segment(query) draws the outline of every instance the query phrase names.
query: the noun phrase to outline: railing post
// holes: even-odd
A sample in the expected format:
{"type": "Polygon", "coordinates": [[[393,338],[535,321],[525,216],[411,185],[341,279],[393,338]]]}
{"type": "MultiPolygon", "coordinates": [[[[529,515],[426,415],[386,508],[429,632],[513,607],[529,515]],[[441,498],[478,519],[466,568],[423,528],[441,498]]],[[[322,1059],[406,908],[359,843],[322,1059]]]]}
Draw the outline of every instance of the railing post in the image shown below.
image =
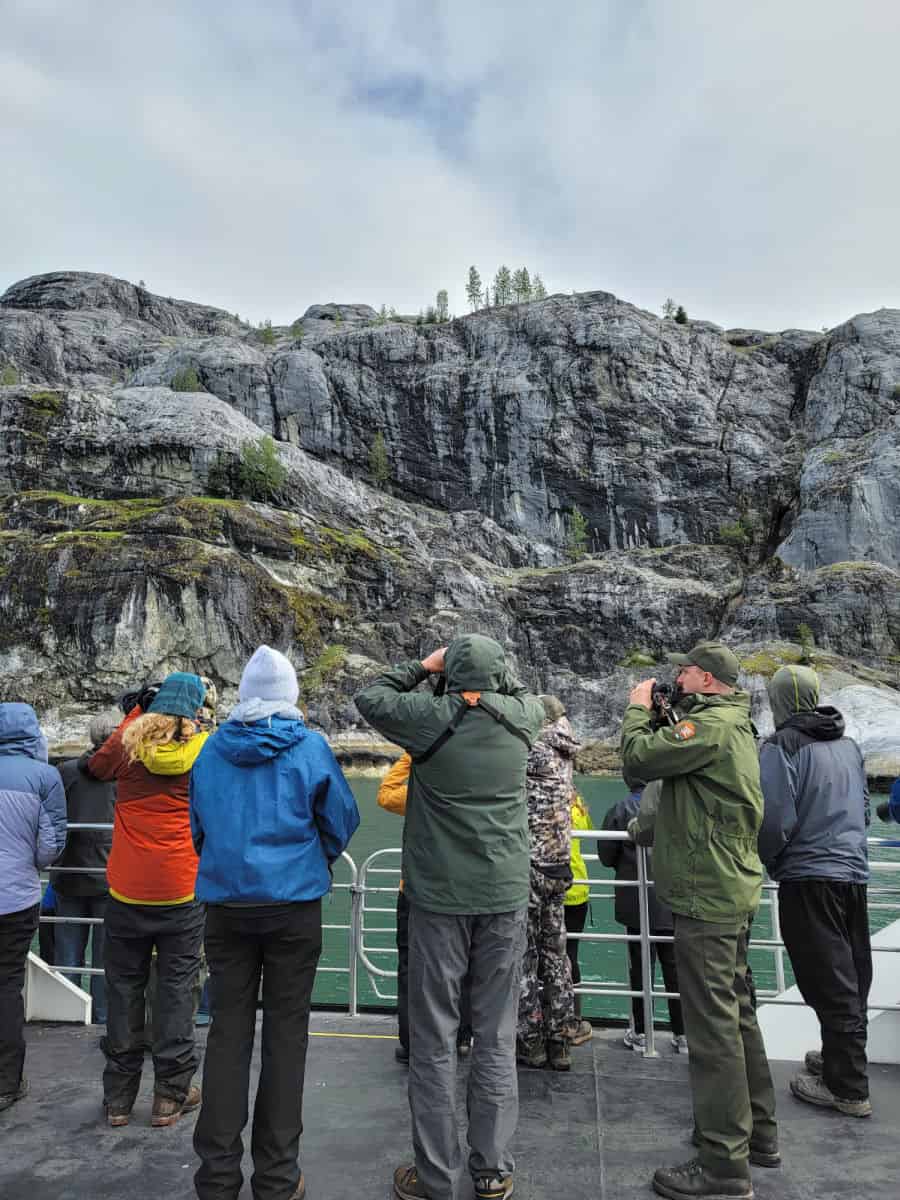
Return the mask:
{"type": "Polygon", "coordinates": [[[362,890],[355,884],[350,887],[350,912],[348,982],[349,993],[348,998],[349,1016],[354,1017],[359,1016],[358,1005],[358,970],[360,935],[360,909],[363,899],[362,890]]]}
{"type": "Polygon", "coordinates": [[[642,846],[636,846],[637,856],[638,892],[640,926],[642,978],[642,1000],[644,1016],[645,1042],[644,1057],[656,1057],[658,1053],[655,1048],[654,1025],[654,1006],[652,994],[653,974],[651,955],[652,944],[650,938],[648,882],[646,848],[642,846]]]}
{"type": "MultiPolygon", "coordinates": [[[[777,890],[769,891],[770,903],[772,937],[774,941],[783,942],[780,924],[780,916],[777,890]]],[[[784,993],[786,985],[783,956],[784,952],[783,946],[779,946],[775,953],[775,969],[777,994],[784,993]]]]}

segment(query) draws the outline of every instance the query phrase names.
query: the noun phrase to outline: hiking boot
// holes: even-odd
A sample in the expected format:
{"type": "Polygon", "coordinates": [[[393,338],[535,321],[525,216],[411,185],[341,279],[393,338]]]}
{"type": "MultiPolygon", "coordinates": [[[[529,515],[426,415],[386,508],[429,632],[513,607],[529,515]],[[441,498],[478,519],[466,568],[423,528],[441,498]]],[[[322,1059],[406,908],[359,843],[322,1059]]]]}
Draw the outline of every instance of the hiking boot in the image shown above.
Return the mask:
{"type": "Polygon", "coordinates": [[[589,1021],[582,1019],[578,1019],[568,1028],[567,1039],[572,1046],[581,1045],[592,1039],[593,1034],[593,1029],[589,1021]]]}
{"type": "Polygon", "coordinates": [[[686,1034],[676,1035],[672,1034],[671,1045],[675,1053],[682,1053],[687,1054],[689,1049],[686,1034]]]}
{"type": "Polygon", "coordinates": [[[133,1104],[131,1105],[112,1104],[104,1099],[103,1104],[106,1116],[107,1125],[114,1128],[128,1126],[133,1104]]]}
{"type": "Polygon", "coordinates": [[[393,1191],[398,1200],[429,1200],[428,1194],[418,1176],[415,1164],[404,1164],[395,1170],[393,1180],[393,1191]]]}
{"type": "Polygon", "coordinates": [[[527,1042],[517,1038],[516,1045],[516,1060],[518,1064],[526,1067],[538,1069],[546,1066],[548,1060],[547,1049],[543,1041],[536,1040],[527,1042]]]}
{"type": "Polygon", "coordinates": [[[167,1127],[175,1124],[182,1114],[196,1110],[201,1104],[201,1093],[199,1088],[192,1085],[182,1102],[173,1099],[155,1094],[153,1102],[151,1117],[151,1126],[156,1127],[167,1127]]]}
{"type": "Polygon", "coordinates": [[[477,1176],[474,1182],[476,1200],[505,1200],[512,1195],[514,1189],[512,1176],[488,1175],[477,1176]]]}
{"type": "Polygon", "coordinates": [[[623,1041],[626,1046],[637,1053],[643,1053],[646,1048],[646,1038],[644,1033],[636,1033],[633,1029],[629,1029],[624,1036],[623,1041]]]}
{"type": "Polygon", "coordinates": [[[290,1200],[304,1200],[306,1190],[305,1179],[301,1170],[297,1186],[295,1190],[291,1195],[290,1200]]]}
{"type": "MultiPolygon", "coordinates": [[[[781,1156],[779,1151],[777,1138],[764,1138],[756,1135],[752,1135],[749,1142],[749,1160],[751,1164],[769,1168],[778,1168],[781,1164],[781,1156]]],[[[695,1125],[690,1139],[693,1145],[699,1148],[703,1142],[695,1125]]]]}
{"type": "Polygon", "coordinates": [[[17,1101],[22,1099],[28,1094],[29,1086],[27,1079],[22,1075],[17,1089],[13,1092],[0,1095],[0,1112],[10,1107],[17,1101]]]}
{"type": "Polygon", "coordinates": [[[827,1087],[822,1079],[816,1076],[800,1073],[790,1081],[790,1089],[794,1096],[800,1100],[821,1107],[832,1108],[845,1115],[862,1118],[872,1116],[872,1107],[869,1099],[843,1099],[838,1097],[827,1087]]]}
{"type": "Polygon", "coordinates": [[[749,1176],[715,1176],[696,1159],[677,1167],[658,1169],[653,1176],[653,1188],[657,1193],[673,1200],[737,1200],[753,1200],[754,1195],[749,1176]]]}
{"type": "Polygon", "coordinates": [[[409,1065],[409,1048],[400,1044],[395,1049],[394,1054],[396,1061],[405,1065],[409,1065]]]}
{"type": "Polygon", "coordinates": [[[822,1051],[812,1050],[805,1054],[804,1064],[808,1072],[815,1076],[822,1076],[824,1067],[822,1051]]]}
{"type": "Polygon", "coordinates": [[[564,1039],[551,1039],[547,1045],[547,1056],[551,1069],[558,1071],[568,1071],[571,1067],[571,1061],[568,1042],[564,1039]]]}

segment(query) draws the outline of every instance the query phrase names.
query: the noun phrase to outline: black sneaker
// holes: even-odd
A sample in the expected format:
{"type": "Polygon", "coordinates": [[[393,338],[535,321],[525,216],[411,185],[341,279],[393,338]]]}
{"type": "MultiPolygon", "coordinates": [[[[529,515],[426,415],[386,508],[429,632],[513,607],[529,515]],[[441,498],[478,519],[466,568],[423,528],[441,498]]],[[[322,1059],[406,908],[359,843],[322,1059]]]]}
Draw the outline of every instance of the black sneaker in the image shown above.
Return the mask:
{"type": "Polygon", "coordinates": [[[546,1052],[550,1067],[556,1071],[569,1071],[571,1067],[571,1061],[568,1042],[564,1039],[555,1039],[548,1042],[546,1052]]]}
{"type": "Polygon", "coordinates": [[[547,1049],[543,1041],[527,1042],[517,1038],[516,1047],[516,1060],[518,1064],[526,1067],[538,1069],[546,1066],[548,1060],[547,1049]]]}
{"type": "Polygon", "coordinates": [[[409,1049],[401,1044],[395,1048],[395,1059],[402,1064],[408,1065],[409,1061],[409,1049]]]}
{"type": "Polygon", "coordinates": [[[657,1193],[672,1200],[753,1200],[754,1193],[749,1177],[740,1176],[724,1177],[711,1174],[697,1158],[677,1167],[658,1169],[653,1176],[653,1188],[657,1193]]]}
{"type": "Polygon", "coordinates": [[[474,1182],[476,1200],[505,1200],[513,1194],[513,1176],[487,1175],[477,1176],[474,1182]]]}
{"type": "Polygon", "coordinates": [[[17,1101],[22,1099],[28,1094],[29,1086],[27,1079],[22,1075],[18,1088],[13,1092],[0,1095],[0,1112],[10,1107],[17,1101]]]}

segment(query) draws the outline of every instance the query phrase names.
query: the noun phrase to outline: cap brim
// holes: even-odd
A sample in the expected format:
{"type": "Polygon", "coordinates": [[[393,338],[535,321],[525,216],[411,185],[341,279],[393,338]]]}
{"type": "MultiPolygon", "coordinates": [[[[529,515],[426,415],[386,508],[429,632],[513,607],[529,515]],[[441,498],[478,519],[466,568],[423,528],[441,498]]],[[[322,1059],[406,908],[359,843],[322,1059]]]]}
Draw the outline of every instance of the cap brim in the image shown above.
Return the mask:
{"type": "Polygon", "coordinates": [[[668,662],[673,665],[689,665],[692,660],[688,655],[676,653],[667,653],[666,656],[668,662]]]}

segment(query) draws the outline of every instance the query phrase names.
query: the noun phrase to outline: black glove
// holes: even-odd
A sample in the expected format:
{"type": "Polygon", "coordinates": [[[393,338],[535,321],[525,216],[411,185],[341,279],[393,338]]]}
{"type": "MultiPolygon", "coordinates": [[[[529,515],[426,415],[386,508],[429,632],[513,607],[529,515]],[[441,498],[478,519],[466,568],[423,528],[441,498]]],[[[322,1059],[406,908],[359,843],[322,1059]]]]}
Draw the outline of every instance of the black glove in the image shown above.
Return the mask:
{"type": "Polygon", "coordinates": [[[883,822],[888,822],[892,819],[891,817],[890,804],[888,800],[876,806],[876,813],[879,819],[883,822]]]}
{"type": "Polygon", "coordinates": [[[134,707],[139,706],[145,714],[160,688],[160,683],[143,684],[140,688],[127,691],[120,697],[119,704],[126,717],[134,707]]]}

